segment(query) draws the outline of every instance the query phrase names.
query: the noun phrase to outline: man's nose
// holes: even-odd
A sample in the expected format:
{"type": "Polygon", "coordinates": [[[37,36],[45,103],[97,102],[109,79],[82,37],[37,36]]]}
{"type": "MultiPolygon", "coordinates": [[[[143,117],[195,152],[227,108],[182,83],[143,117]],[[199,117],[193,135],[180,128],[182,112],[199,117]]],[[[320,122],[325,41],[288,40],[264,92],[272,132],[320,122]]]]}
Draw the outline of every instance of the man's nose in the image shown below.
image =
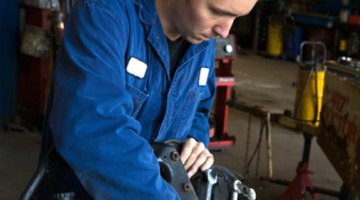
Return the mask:
{"type": "Polygon", "coordinates": [[[234,19],[225,19],[227,20],[223,20],[218,24],[214,26],[214,31],[216,35],[221,37],[222,38],[226,38],[229,34],[231,27],[233,23],[234,19]]]}

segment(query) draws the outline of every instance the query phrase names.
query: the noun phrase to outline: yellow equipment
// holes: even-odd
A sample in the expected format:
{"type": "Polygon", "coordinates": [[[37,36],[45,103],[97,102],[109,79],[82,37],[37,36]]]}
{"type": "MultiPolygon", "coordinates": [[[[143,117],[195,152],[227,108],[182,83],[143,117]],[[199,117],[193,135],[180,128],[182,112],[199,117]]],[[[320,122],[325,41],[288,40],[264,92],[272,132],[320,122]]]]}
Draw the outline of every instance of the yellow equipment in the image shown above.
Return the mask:
{"type": "Polygon", "coordinates": [[[281,18],[274,16],[270,18],[268,25],[268,29],[267,46],[267,54],[270,56],[277,57],[282,55],[283,51],[283,30],[281,18]]]}
{"type": "Polygon", "coordinates": [[[324,88],[325,76],[325,66],[324,64],[326,60],[326,49],[325,45],[321,42],[312,42],[306,41],[301,44],[300,64],[301,64],[299,71],[297,90],[295,102],[295,110],[294,117],[299,120],[311,123],[316,126],[319,126],[321,108],[322,104],[322,100],[324,88]],[[306,45],[310,45],[311,49],[311,61],[303,61],[303,50],[306,45]],[[319,47],[322,52],[322,56],[318,55],[319,47]]]}

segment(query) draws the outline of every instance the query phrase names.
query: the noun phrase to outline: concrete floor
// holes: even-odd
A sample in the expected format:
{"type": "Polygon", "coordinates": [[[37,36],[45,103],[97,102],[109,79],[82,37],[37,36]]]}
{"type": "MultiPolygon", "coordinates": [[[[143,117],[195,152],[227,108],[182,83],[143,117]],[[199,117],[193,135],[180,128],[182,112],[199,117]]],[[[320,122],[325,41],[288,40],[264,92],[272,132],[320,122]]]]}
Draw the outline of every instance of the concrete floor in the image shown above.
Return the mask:
{"type": "MultiPolygon", "coordinates": [[[[294,105],[296,76],[298,67],[296,63],[287,61],[264,58],[256,55],[243,53],[234,60],[233,71],[236,78],[236,94],[241,101],[251,106],[262,106],[275,113],[281,113],[286,109],[292,110],[294,105]]],[[[223,165],[244,175],[248,184],[255,189],[260,200],[271,200],[280,199],[281,194],[286,190],[286,186],[274,183],[259,178],[266,177],[267,165],[265,142],[265,136],[262,141],[259,163],[255,158],[247,174],[245,170],[245,158],[246,146],[249,145],[249,154],[251,154],[259,138],[260,122],[258,118],[251,116],[251,124],[249,132],[249,118],[251,114],[231,108],[229,116],[228,129],[229,135],[236,136],[236,144],[221,151],[214,152],[216,164],[223,165]]],[[[35,170],[40,146],[40,135],[37,133],[13,131],[7,132],[0,130],[0,200],[6,200],[19,199],[21,193],[30,178],[35,170]]],[[[272,136],[273,170],[273,179],[281,179],[290,181],[295,177],[297,165],[301,158],[304,140],[303,135],[276,124],[272,124],[271,129],[272,136]]],[[[338,191],[342,182],[341,180],[316,142],[316,137],[312,143],[310,159],[310,169],[313,173],[309,175],[314,186],[333,191],[338,191]]],[[[319,194],[319,200],[336,200],[334,196],[319,194]]]]}

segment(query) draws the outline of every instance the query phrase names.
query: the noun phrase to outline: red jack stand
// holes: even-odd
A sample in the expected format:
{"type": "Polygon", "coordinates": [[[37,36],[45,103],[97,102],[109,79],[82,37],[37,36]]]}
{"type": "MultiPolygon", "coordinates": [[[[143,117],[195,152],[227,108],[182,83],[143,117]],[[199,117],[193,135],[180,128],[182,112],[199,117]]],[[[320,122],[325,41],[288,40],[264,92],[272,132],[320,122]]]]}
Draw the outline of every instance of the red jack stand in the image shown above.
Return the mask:
{"type": "Polygon", "coordinates": [[[309,156],[310,152],[311,142],[313,136],[309,134],[304,133],[305,140],[304,145],[303,156],[302,161],[298,164],[297,171],[296,169],[297,174],[290,184],[288,186],[287,190],[282,194],[281,199],[282,200],[304,200],[306,195],[310,194],[313,200],[318,200],[317,194],[314,191],[314,189],[310,179],[308,175],[309,175],[310,171],[309,170],[309,156]]]}

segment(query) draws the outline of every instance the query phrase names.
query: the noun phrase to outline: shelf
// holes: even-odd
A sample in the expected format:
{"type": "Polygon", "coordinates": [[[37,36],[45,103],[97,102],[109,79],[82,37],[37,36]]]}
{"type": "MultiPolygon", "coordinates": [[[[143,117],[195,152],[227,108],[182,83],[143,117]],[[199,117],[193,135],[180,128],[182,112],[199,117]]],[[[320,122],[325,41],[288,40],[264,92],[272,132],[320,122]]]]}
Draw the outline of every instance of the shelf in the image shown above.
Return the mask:
{"type": "Polygon", "coordinates": [[[355,24],[343,23],[338,23],[338,27],[337,25],[338,29],[340,29],[346,31],[353,31],[360,32],[360,25],[355,24]]]}
{"type": "Polygon", "coordinates": [[[320,27],[333,28],[338,18],[334,16],[323,15],[315,13],[299,12],[294,12],[293,15],[295,19],[295,22],[298,23],[308,25],[318,26],[320,27]]]}

